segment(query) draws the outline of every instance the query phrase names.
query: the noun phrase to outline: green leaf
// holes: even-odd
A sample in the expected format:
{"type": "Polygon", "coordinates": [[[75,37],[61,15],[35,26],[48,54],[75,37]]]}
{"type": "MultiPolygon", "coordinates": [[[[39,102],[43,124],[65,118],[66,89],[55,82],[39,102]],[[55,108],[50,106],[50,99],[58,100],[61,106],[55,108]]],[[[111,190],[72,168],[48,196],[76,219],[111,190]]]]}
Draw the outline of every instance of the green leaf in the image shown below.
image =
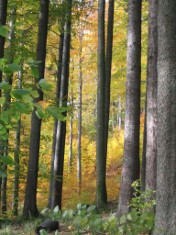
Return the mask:
{"type": "Polygon", "coordinates": [[[7,39],[8,37],[8,31],[7,27],[0,25],[0,36],[1,36],[7,39]]]}
{"type": "Polygon", "coordinates": [[[13,87],[7,82],[1,82],[0,85],[0,89],[5,90],[9,90],[13,87]]]}
{"type": "MultiPolygon", "coordinates": [[[[6,171],[4,169],[0,168],[0,178],[2,178],[6,177],[6,171]]],[[[3,157],[0,157],[0,159],[1,158],[3,157]]],[[[1,159],[0,160],[1,162],[1,159]]]]}
{"type": "Polygon", "coordinates": [[[39,96],[39,95],[38,91],[34,90],[30,92],[31,96],[35,98],[38,98],[39,96]]]}
{"type": "Polygon", "coordinates": [[[7,64],[7,66],[8,70],[12,73],[16,72],[20,70],[20,66],[16,64],[12,63],[14,64],[7,64]]]}
{"type": "Polygon", "coordinates": [[[27,94],[30,94],[30,90],[24,89],[16,89],[12,91],[11,92],[11,96],[12,96],[17,99],[21,99],[20,100],[24,97],[23,96],[29,95],[27,94]]]}
{"type": "Polygon", "coordinates": [[[14,103],[14,107],[21,113],[29,114],[31,110],[31,109],[32,108],[27,105],[19,101],[18,101],[14,103]]]}
{"type": "Polygon", "coordinates": [[[120,224],[125,224],[127,220],[126,215],[122,215],[120,218],[120,224]]]}
{"type": "Polygon", "coordinates": [[[47,116],[44,110],[40,109],[37,109],[35,112],[39,119],[44,118],[47,116]]]}
{"type": "Polygon", "coordinates": [[[35,78],[39,78],[39,74],[38,67],[32,66],[31,65],[31,70],[32,74],[35,78]]]}
{"type": "Polygon", "coordinates": [[[50,115],[56,118],[61,121],[65,121],[66,119],[67,118],[60,113],[60,108],[55,106],[48,106],[47,105],[46,110],[48,113],[50,115]]]}
{"type": "Polygon", "coordinates": [[[88,207],[87,211],[88,213],[93,212],[96,208],[96,206],[94,205],[90,205],[92,206],[88,207]]]}
{"type": "Polygon", "coordinates": [[[52,90],[52,85],[48,83],[47,82],[45,79],[41,79],[38,83],[38,84],[41,88],[43,91],[48,91],[52,90]]]}
{"type": "Polygon", "coordinates": [[[4,157],[1,158],[3,159],[1,159],[4,164],[7,165],[13,165],[14,164],[14,160],[11,158],[13,157],[11,157],[8,155],[4,157]]]}
{"type": "Polygon", "coordinates": [[[0,97],[0,105],[3,105],[5,101],[5,97],[0,97]]]}

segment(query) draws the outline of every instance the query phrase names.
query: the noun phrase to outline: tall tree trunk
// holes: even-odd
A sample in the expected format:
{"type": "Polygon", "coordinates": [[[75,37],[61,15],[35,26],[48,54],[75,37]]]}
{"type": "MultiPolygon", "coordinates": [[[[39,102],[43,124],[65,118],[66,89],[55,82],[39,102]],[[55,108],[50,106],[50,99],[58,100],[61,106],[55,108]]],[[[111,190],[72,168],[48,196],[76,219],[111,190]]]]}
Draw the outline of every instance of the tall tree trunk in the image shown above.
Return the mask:
{"type": "MultiPolygon", "coordinates": [[[[60,90],[61,80],[62,64],[63,50],[64,34],[64,30],[62,27],[60,35],[59,50],[58,70],[57,75],[57,80],[56,97],[56,104],[59,105],[60,90]]],[[[51,164],[50,182],[49,193],[48,204],[48,208],[51,208],[52,199],[53,183],[53,177],[54,165],[55,151],[56,143],[57,127],[58,121],[56,118],[54,121],[53,139],[52,151],[51,164]]]]}
{"type": "Polygon", "coordinates": [[[156,141],[157,127],[157,16],[158,0],[150,0],[149,3],[149,20],[148,24],[149,24],[148,46],[148,50],[147,73],[147,97],[146,122],[147,120],[146,125],[147,130],[146,135],[146,167],[145,188],[147,190],[151,190],[156,191],[156,179],[157,161],[156,163],[157,155],[157,145],[156,141]]]}
{"type": "Polygon", "coordinates": [[[176,42],[176,0],[162,0],[158,2],[158,59],[157,63],[158,69],[158,80],[157,103],[157,152],[157,178],[156,205],[155,228],[154,235],[165,235],[163,234],[171,235],[176,234],[176,185],[176,121],[176,42]]]}
{"type": "Polygon", "coordinates": [[[105,0],[99,0],[98,3],[98,77],[97,98],[97,126],[96,153],[96,203],[97,207],[101,207],[105,205],[107,201],[106,182],[105,171],[106,173],[106,161],[104,152],[105,138],[104,126],[105,122],[105,116],[104,112],[105,108],[105,58],[105,25],[104,21],[105,17],[105,0]]]}
{"type": "MultiPolygon", "coordinates": [[[[57,126],[56,145],[55,152],[54,167],[53,182],[52,203],[52,208],[56,207],[58,205],[61,210],[62,192],[63,176],[64,156],[65,148],[66,126],[66,122],[64,121],[60,121],[57,126]]],[[[66,21],[64,35],[64,47],[63,52],[62,73],[61,78],[60,97],[60,106],[67,106],[68,90],[69,71],[70,53],[71,30],[71,18],[72,0],[67,0],[68,6],[68,10],[66,16],[66,21]]],[[[63,113],[66,117],[67,113],[67,112],[63,113]]]]}
{"type": "MultiPolygon", "coordinates": [[[[18,206],[19,188],[19,180],[20,162],[20,133],[21,121],[21,117],[17,124],[16,131],[15,142],[15,146],[14,163],[14,172],[13,189],[13,195],[12,208],[13,214],[17,216],[18,214],[18,206]]],[[[23,65],[21,65],[20,71],[18,73],[18,88],[20,89],[22,88],[21,84],[22,80],[22,69],[23,65]]]]}
{"type": "MultiPolygon", "coordinates": [[[[0,25],[6,26],[4,25],[6,25],[7,9],[7,2],[9,1],[5,0],[0,0],[0,25]]],[[[0,37],[0,58],[3,58],[4,56],[4,50],[5,38],[1,36],[0,37]]],[[[2,178],[0,178],[0,208],[1,206],[1,192],[2,178]]],[[[0,71],[0,84],[2,81],[2,71],[0,71]]],[[[0,97],[2,96],[1,92],[1,88],[0,91],[0,97]]],[[[1,156],[3,155],[2,152],[2,150],[0,154],[1,156]]],[[[0,113],[1,111],[1,106],[0,108],[0,113]]],[[[1,143],[1,139],[0,141],[1,143]]],[[[1,144],[2,146],[2,143],[1,144]]]]}
{"type": "MultiPolygon", "coordinates": [[[[8,39],[8,45],[7,52],[6,56],[8,63],[12,63],[14,58],[15,51],[14,46],[15,48],[14,42],[15,44],[15,29],[14,25],[16,22],[16,5],[14,4],[13,3],[12,8],[10,14],[9,32],[8,39]]],[[[7,186],[7,166],[4,166],[4,168],[6,172],[6,176],[3,177],[2,182],[2,213],[6,213],[7,207],[7,200],[6,196],[7,186]]],[[[10,106],[11,98],[10,94],[10,90],[4,91],[4,93],[5,101],[2,108],[2,112],[6,111],[10,106]]],[[[8,145],[9,143],[7,139],[3,144],[2,142],[1,150],[0,150],[3,154],[3,155],[5,158],[8,154],[8,145]]],[[[13,74],[7,74],[5,80],[7,82],[12,85],[12,80],[13,74]]]]}
{"type": "Polygon", "coordinates": [[[78,107],[78,136],[77,153],[77,171],[78,187],[78,191],[80,191],[82,179],[81,170],[81,144],[82,126],[82,45],[83,31],[84,30],[80,29],[79,36],[80,47],[79,48],[79,90],[78,107]]]}
{"type": "MultiPolygon", "coordinates": [[[[27,182],[25,196],[24,208],[23,212],[23,216],[28,217],[29,217],[29,215],[33,216],[37,216],[38,215],[38,211],[36,203],[37,186],[38,172],[39,151],[40,141],[41,119],[38,118],[34,110],[32,113],[31,118],[31,124],[30,145],[29,162],[28,169],[27,182]]],[[[40,0],[40,4],[39,25],[38,35],[37,54],[37,61],[41,61],[38,68],[39,70],[39,78],[35,80],[35,89],[37,89],[37,83],[39,80],[44,78],[46,51],[47,36],[48,26],[49,0],[40,0]]],[[[39,96],[35,101],[36,102],[43,100],[43,94],[41,90],[38,90],[39,96]]]]}
{"type": "Polygon", "coordinates": [[[119,113],[117,118],[118,120],[117,119],[118,129],[121,130],[122,121],[121,112],[122,107],[121,102],[121,96],[119,96],[118,103],[118,113],[119,113]]]}
{"type": "Polygon", "coordinates": [[[134,0],[128,2],[128,22],[127,45],[127,70],[126,93],[125,116],[125,130],[124,151],[122,171],[121,184],[119,199],[118,210],[118,217],[125,213],[129,212],[129,204],[133,194],[133,191],[131,185],[133,181],[139,179],[140,162],[139,159],[139,140],[140,118],[140,92],[141,70],[141,0],[134,0]]]}
{"type": "Polygon", "coordinates": [[[145,110],[145,116],[144,125],[143,140],[143,148],[142,159],[141,174],[141,191],[143,192],[145,191],[146,181],[146,143],[147,129],[146,124],[147,126],[146,122],[147,124],[147,115],[146,117],[147,113],[146,114],[147,106],[147,96],[146,94],[145,110]]]}
{"type": "MultiPolygon", "coordinates": [[[[70,132],[69,147],[69,160],[68,165],[68,169],[69,171],[72,163],[72,159],[73,151],[72,152],[73,144],[73,110],[70,116],[70,132]]],[[[71,95],[70,99],[71,103],[71,106],[73,106],[73,89],[71,86],[71,95]]]]}

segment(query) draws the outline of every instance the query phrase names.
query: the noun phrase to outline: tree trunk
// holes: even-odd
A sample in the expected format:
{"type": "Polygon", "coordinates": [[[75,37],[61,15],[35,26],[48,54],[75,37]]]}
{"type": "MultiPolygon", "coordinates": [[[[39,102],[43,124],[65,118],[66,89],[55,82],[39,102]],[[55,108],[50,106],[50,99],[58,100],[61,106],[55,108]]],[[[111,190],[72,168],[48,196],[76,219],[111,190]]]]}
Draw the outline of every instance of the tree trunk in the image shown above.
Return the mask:
{"type": "MultiPolygon", "coordinates": [[[[4,26],[6,25],[7,9],[7,2],[9,1],[5,0],[0,0],[0,25],[4,25],[4,26]]],[[[4,50],[5,38],[1,36],[0,37],[0,58],[3,58],[4,56],[4,50]]],[[[2,182],[2,178],[0,178],[0,208],[1,206],[1,190],[2,182]]],[[[0,71],[0,84],[2,81],[2,71],[0,71]]],[[[1,92],[1,88],[0,91],[0,97],[2,96],[1,92]]],[[[0,154],[2,157],[2,151],[0,154]]],[[[1,111],[1,106],[0,108],[0,113],[1,111]]],[[[1,143],[1,139],[0,141],[1,143]]]]}
{"type": "MultiPolygon", "coordinates": [[[[52,199],[53,181],[54,162],[55,154],[56,141],[57,129],[58,120],[56,118],[54,121],[53,139],[52,151],[51,164],[50,182],[49,193],[48,204],[48,208],[51,208],[52,199]]],[[[59,56],[58,67],[57,80],[56,97],[56,104],[59,105],[60,90],[61,78],[62,66],[63,48],[64,34],[64,30],[63,27],[60,34],[59,51],[59,56]]]]}
{"type": "MultiPolygon", "coordinates": [[[[30,145],[29,162],[28,169],[27,182],[25,196],[24,208],[23,212],[23,216],[27,217],[32,216],[36,216],[38,215],[38,211],[36,203],[37,185],[38,171],[39,151],[40,141],[41,119],[38,118],[34,110],[32,113],[31,118],[31,124],[30,145]]],[[[39,70],[39,78],[35,80],[35,88],[37,89],[36,85],[39,80],[44,78],[45,65],[46,49],[47,38],[48,20],[49,4],[49,0],[40,0],[40,4],[39,25],[38,37],[37,52],[37,61],[41,61],[38,68],[39,70]]],[[[41,90],[38,90],[39,96],[35,101],[36,102],[43,100],[43,94],[41,90]]]]}
{"type": "Polygon", "coordinates": [[[80,191],[82,179],[81,170],[81,144],[82,126],[82,45],[83,31],[84,30],[80,29],[79,36],[80,47],[79,48],[79,90],[78,107],[78,136],[77,153],[77,172],[78,188],[79,193],[80,191]]]}
{"type": "MultiPolygon", "coordinates": [[[[52,203],[52,208],[56,207],[58,205],[61,210],[62,192],[63,176],[64,156],[65,148],[66,126],[66,122],[64,121],[59,121],[57,127],[56,145],[55,152],[54,166],[53,181],[52,203]]],[[[68,9],[66,17],[66,21],[64,35],[64,45],[63,54],[62,71],[61,80],[60,99],[60,107],[64,106],[67,107],[68,89],[69,72],[70,52],[71,30],[71,12],[72,0],[67,0],[68,4],[68,9]]],[[[67,113],[68,112],[66,112],[62,114],[66,117],[67,113]]]]}
{"type": "Polygon", "coordinates": [[[139,179],[140,162],[139,159],[139,140],[140,118],[140,91],[141,69],[141,0],[134,0],[128,2],[128,22],[127,45],[127,70],[126,93],[125,116],[125,130],[124,151],[122,171],[121,184],[119,199],[118,209],[118,213],[117,213],[119,217],[125,213],[129,212],[129,204],[131,199],[133,195],[133,191],[131,185],[135,180],[139,179]]]}
{"type": "MultiPolygon", "coordinates": [[[[12,6],[12,8],[10,14],[9,32],[8,39],[8,45],[6,57],[9,64],[10,64],[13,62],[15,51],[14,46],[15,48],[14,42],[15,44],[15,28],[14,26],[16,22],[16,7],[14,3],[12,6]]],[[[2,213],[6,213],[7,207],[7,200],[6,196],[7,184],[7,166],[4,166],[5,172],[6,172],[6,176],[3,177],[2,182],[2,213]]],[[[4,91],[4,93],[5,101],[2,108],[2,112],[6,111],[10,106],[11,98],[10,94],[10,90],[4,91]]],[[[0,152],[2,152],[4,157],[6,157],[8,154],[8,140],[7,140],[3,143],[2,144],[0,152]]],[[[12,80],[13,74],[7,74],[5,80],[7,82],[12,85],[12,80]]]]}
{"type": "Polygon", "coordinates": [[[147,73],[147,98],[146,103],[147,101],[146,118],[146,127],[147,129],[146,134],[146,169],[145,186],[145,190],[151,190],[156,191],[156,179],[157,161],[156,163],[157,155],[157,146],[156,142],[157,124],[157,14],[158,0],[150,0],[149,3],[149,20],[148,24],[149,24],[148,46],[148,50],[147,73]]]}
{"type": "MultiPolygon", "coordinates": [[[[14,172],[13,189],[13,195],[12,208],[13,214],[17,216],[18,214],[18,209],[19,185],[19,179],[20,161],[20,135],[21,121],[21,117],[17,124],[16,130],[15,145],[14,163],[14,172]]],[[[22,88],[21,84],[22,80],[22,73],[23,65],[21,65],[20,71],[18,73],[18,88],[20,89],[22,88]]]]}
{"type": "Polygon", "coordinates": [[[147,104],[147,97],[146,95],[145,110],[145,116],[144,125],[143,140],[143,147],[142,160],[141,175],[141,191],[143,192],[145,191],[146,181],[146,143],[147,129],[146,125],[147,121],[147,115],[146,117],[147,112],[146,114],[147,106],[146,108],[147,104]]]}
{"type": "MultiPolygon", "coordinates": [[[[72,113],[70,115],[70,133],[69,148],[69,160],[68,165],[68,169],[69,171],[72,163],[72,154],[73,140],[73,110],[72,113]]],[[[71,106],[73,106],[73,89],[71,86],[71,95],[70,99],[71,103],[71,106]]]]}
{"type": "Polygon", "coordinates": [[[106,169],[106,162],[104,150],[105,140],[104,123],[105,125],[105,112],[104,114],[105,106],[105,25],[104,21],[105,17],[105,0],[99,0],[98,3],[98,77],[97,98],[97,125],[96,154],[96,207],[100,207],[104,206],[107,202],[106,181],[106,175],[105,177],[106,169]]]}
{"type": "Polygon", "coordinates": [[[158,80],[157,103],[157,112],[158,116],[157,125],[157,178],[156,205],[155,228],[154,235],[165,235],[163,234],[171,235],[176,234],[176,195],[176,143],[176,73],[176,23],[176,0],[162,0],[158,2],[158,59],[157,63],[158,69],[158,80]]]}

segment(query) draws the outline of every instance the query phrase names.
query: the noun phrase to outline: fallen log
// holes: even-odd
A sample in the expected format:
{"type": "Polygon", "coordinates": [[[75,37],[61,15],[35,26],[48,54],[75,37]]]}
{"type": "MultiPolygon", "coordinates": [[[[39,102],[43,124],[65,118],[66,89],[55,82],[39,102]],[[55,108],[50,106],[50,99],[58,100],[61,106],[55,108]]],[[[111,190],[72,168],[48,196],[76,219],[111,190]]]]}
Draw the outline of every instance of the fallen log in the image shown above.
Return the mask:
{"type": "Polygon", "coordinates": [[[59,229],[59,223],[58,221],[54,221],[50,219],[48,219],[46,220],[39,225],[37,226],[35,230],[37,234],[40,234],[40,230],[44,229],[45,230],[49,232],[53,231],[57,231],[55,230],[59,229]]]}

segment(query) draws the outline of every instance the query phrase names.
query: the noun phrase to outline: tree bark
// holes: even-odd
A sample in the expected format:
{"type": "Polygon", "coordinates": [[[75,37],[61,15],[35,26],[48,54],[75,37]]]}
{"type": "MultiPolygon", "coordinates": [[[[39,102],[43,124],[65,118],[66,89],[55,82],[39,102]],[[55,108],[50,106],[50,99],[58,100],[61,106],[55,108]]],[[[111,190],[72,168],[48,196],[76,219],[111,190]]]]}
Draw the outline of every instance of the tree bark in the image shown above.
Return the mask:
{"type": "Polygon", "coordinates": [[[157,125],[157,177],[156,206],[155,226],[154,235],[163,235],[165,234],[170,235],[176,234],[176,196],[176,147],[176,77],[176,23],[176,0],[162,0],[158,2],[158,58],[157,62],[158,70],[158,80],[157,103],[157,112],[158,116],[157,125]]]}
{"type": "Polygon", "coordinates": [[[157,127],[157,14],[158,0],[150,0],[149,3],[149,19],[148,23],[149,25],[148,46],[148,50],[147,73],[147,93],[146,97],[147,97],[146,103],[147,101],[146,112],[146,129],[147,127],[146,134],[146,169],[145,186],[145,190],[151,190],[155,191],[156,189],[156,179],[157,161],[156,163],[157,155],[157,145],[156,141],[157,127]]]}
{"type": "MultiPolygon", "coordinates": [[[[5,0],[0,0],[0,25],[6,26],[4,25],[6,25],[7,11],[7,2],[9,1],[5,0]]],[[[4,56],[4,52],[5,38],[1,36],[0,37],[0,58],[3,58],[4,56]]],[[[2,182],[2,178],[0,178],[0,208],[1,206],[1,190],[2,182]]],[[[0,71],[0,84],[2,81],[2,71],[0,71]]],[[[0,91],[0,97],[2,96],[1,92],[1,88],[0,91]]],[[[1,151],[0,155],[1,153],[1,157],[3,155],[1,151]]],[[[0,108],[0,113],[1,111],[1,106],[0,108]]]]}
{"type": "MultiPolygon", "coordinates": [[[[64,157],[65,148],[66,126],[66,122],[64,121],[59,121],[57,127],[56,145],[55,152],[54,167],[53,182],[52,203],[52,208],[56,207],[58,205],[61,210],[62,194],[63,175],[64,157]]],[[[67,0],[68,6],[68,10],[66,14],[66,19],[64,35],[64,45],[63,54],[62,71],[61,80],[60,99],[60,107],[64,106],[65,107],[67,106],[68,90],[69,71],[70,53],[71,30],[71,18],[72,0],[67,0]]],[[[66,112],[62,114],[66,117],[67,113],[68,112],[66,112]]]]}
{"type": "Polygon", "coordinates": [[[77,152],[77,172],[78,188],[79,193],[80,191],[82,181],[81,168],[81,145],[82,127],[82,45],[83,31],[84,30],[80,29],[79,36],[80,47],[79,48],[79,90],[78,107],[78,135],[77,152]]]}
{"type": "MultiPolygon", "coordinates": [[[[31,123],[30,146],[29,161],[28,168],[27,183],[26,187],[24,207],[23,214],[24,217],[34,216],[38,216],[38,211],[36,203],[37,185],[38,171],[39,151],[40,141],[41,119],[38,118],[34,110],[32,113],[31,118],[31,123]]],[[[35,80],[35,89],[37,89],[36,85],[39,80],[44,78],[46,50],[47,37],[48,23],[49,1],[50,0],[40,0],[39,26],[38,36],[37,53],[37,61],[41,61],[38,68],[39,70],[39,78],[35,80]]],[[[39,97],[34,101],[37,102],[43,99],[43,95],[42,91],[38,89],[39,97]]]]}
{"type": "MultiPolygon", "coordinates": [[[[63,27],[62,27],[60,35],[59,50],[58,70],[57,75],[57,80],[56,97],[56,104],[59,105],[60,89],[61,79],[62,65],[63,49],[64,35],[64,31],[63,27]]],[[[56,118],[54,121],[53,139],[52,151],[51,164],[50,182],[49,193],[48,204],[48,208],[51,208],[52,198],[53,179],[54,163],[55,153],[56,141],[57,129],[58,121],[56,118]]]]}
{"type": "Polygon", "coordinates": [[[97,125],[96,154],[96,206],[99,207],[103,207],[107,202],[106,181],[106,162],[104,150],[105,142],[105,134],[104,130],[105,120],[105,112],[104,114],[105,106],[105,21],[104,23],[105,15],[105,0],[99,0],[98,3],[98,77],[97,98],[97,125]]]}
{"type": "MultiPolygon", "coordinates": [[[[10,64],[13,62],[15,51],[15,44],[14,46],[15,40],[15,28],[14,26],[16,22],[16,5],[14,4],[13,3],[12,8],[10,14],[9,32],[8,37],[8,46],[7,51],[6,58],[9,64],[10,64]]],[[[7,166],[4,166],[4,167],[6,174],[2,179],[2,213],[6,213],[7,207],[7,200],[6,195],[7,185],[7,166]]],[[[9,109],[11,100],[10,91],[11,90],[4,91],[4,93],[5,101],[2,108],[2,112],[3,112],[9,109]]],[[[6,157],[8,154],[8,143],[9,145],[8,138],[7,140],[3,142],[1,148],[0,152],[2,152],[4,157],[6,157]]],[[[12,85],[12,80],[13,74],[6,74],[5,81],[12,85]]]]}
{"type": "Polygon", "coordinates": [[[126,93],[125,116],[125,129],[124,152],[122,169],[121,184],[120,193],[119,198],[118,211],[117,213],[119,217],[125,213],[128,213],[129,209],[129,204],[131,199],[133,195],[133,191],[131,185],[133,181],[139,179],[140,162],[139,159],[139,140],[140,118],[140,92],[141,70],[141,0],[134,0],[128,2],[128,21],[127,44],[127,70],[126,93]]]}

